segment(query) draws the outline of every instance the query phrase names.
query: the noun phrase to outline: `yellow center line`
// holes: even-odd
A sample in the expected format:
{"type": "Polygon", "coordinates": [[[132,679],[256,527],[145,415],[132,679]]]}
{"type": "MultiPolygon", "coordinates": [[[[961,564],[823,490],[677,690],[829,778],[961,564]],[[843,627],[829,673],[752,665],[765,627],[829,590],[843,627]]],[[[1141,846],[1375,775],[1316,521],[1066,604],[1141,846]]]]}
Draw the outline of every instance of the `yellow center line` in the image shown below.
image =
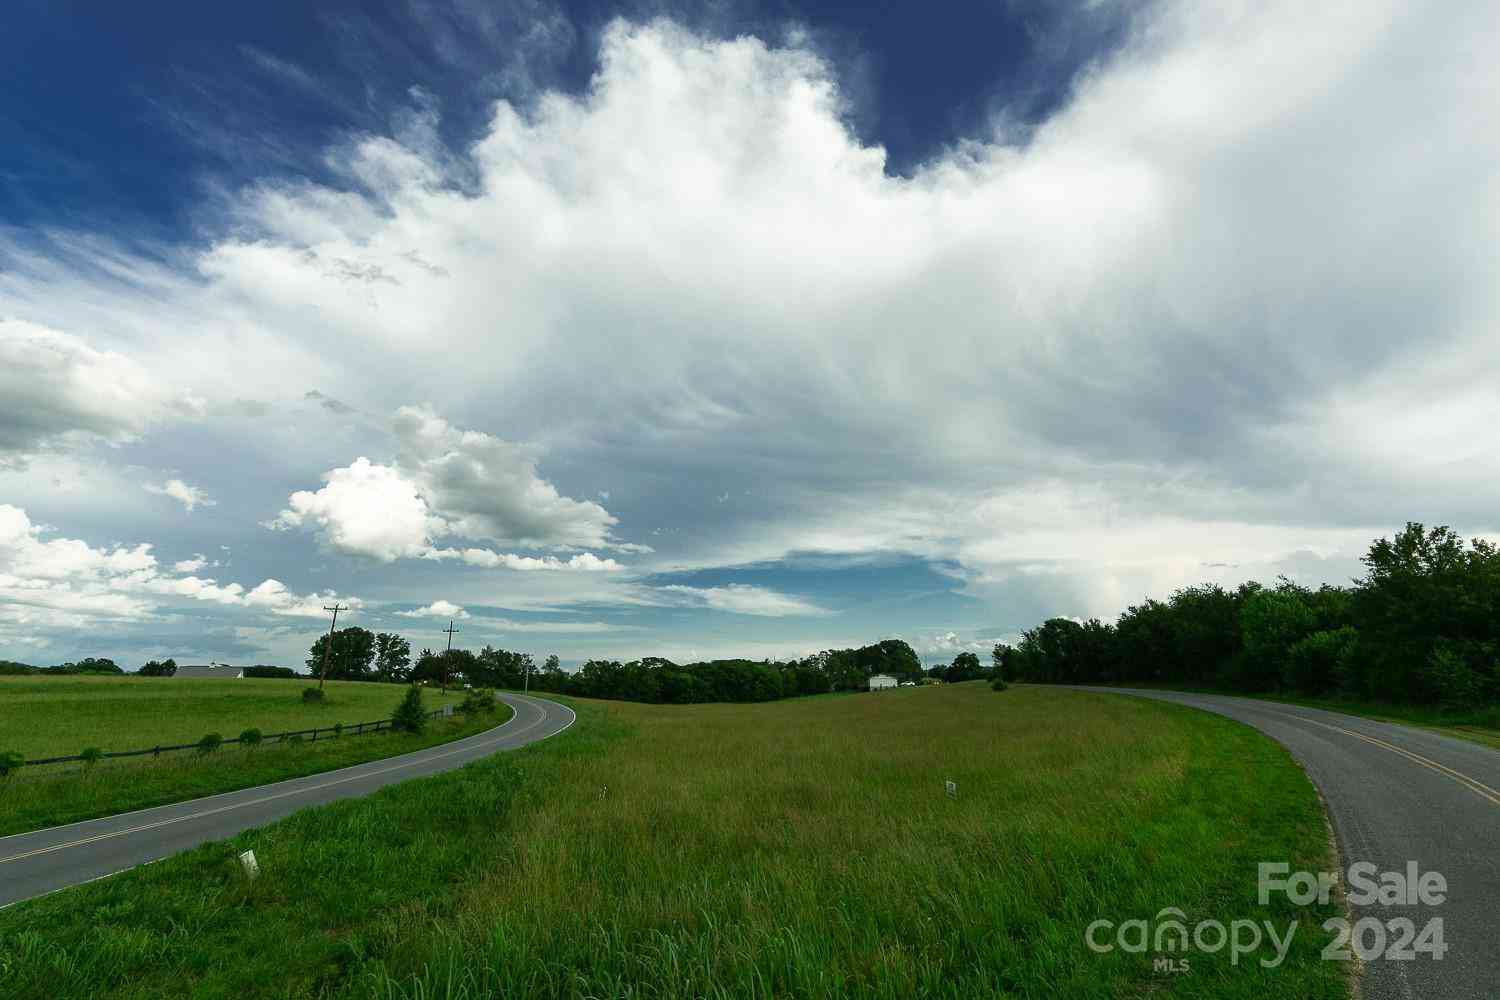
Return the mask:
{"type": "Polygon", "coordinates": [[[1369,735],[1293,713],[1266,708],[1267,712],[1305,722],[1354,737],[1400,755],[1422,766],[1448,777],[1496,805],[1500,805],[1500,791],[1456,770],[1424,756],[1369,735]]]}
{"type": "Polygon", "coordinates": [[[86,845],[113,838],[142,832],[190,820],[211,816],[372,777],[477,749],[482,749],[509,738],[522,735],[546,721],[545,711],[540,717],[528,725],[489,742],[465,746],[383,768],[307,786],[267,795],[254,799],[182,815],[162,820],[37,849],[1,858],[1,864],[86,845]]]}

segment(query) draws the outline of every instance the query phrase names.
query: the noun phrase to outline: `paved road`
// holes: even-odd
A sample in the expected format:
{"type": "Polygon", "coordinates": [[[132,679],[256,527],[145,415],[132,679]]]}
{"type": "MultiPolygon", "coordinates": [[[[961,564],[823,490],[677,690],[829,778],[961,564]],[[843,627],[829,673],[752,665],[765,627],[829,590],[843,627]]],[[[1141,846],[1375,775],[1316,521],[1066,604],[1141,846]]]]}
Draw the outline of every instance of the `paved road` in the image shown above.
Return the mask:
{"type": "MultiPolygon", "coordinates": [[[[1369,916],[1385,921],[1404,915],[1419,929],[1432,917],[1442,917],[1447,954],[1440,962],[1424,954],[1406,962],[1380,958],[1365,963],[1360,985],[1363,1000],[1464,1000],[1500,997],[1500,751],[1425,731],[1320,710],[1236,697],[1141,690],[1088,688],[1175,702],[1218,713],[1253,726],[1285,745],[1307,772],[1325,799],[1345,868],[1359,861],[1373,862],[1379,872],[1405,872],[1409,861],[1444,875],[1449,891],[1441,906],[1354,907],[1354,919],[1369,916]]],[[[1364,943],[1374,947],[1373,930],[1364,943]]]]}
{"type": "Polygon", "coordinates": [[[364,795],[391,784],[452,769],[494,753],[523,746],[556,734],[574,723],[574,712],[552,701],[499,692],[496,696],[515,710],[512,719],[486,732],[412,753],[286,781],[128,813],[0,838],[0,906],[114,873],[279,819],[302,808],[364,795]]]}

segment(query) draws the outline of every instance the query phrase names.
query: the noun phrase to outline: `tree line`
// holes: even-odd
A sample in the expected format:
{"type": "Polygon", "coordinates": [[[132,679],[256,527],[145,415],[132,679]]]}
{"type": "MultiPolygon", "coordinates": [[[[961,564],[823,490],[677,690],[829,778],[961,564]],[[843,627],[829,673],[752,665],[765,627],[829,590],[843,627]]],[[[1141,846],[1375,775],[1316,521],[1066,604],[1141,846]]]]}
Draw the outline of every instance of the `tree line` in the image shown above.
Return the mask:
{"type": "MultiPolygon", "coordinates": [[[[82,660],[44,667],[8,660],[0,660],[0,676],[39,675],[124,675],[128,673],[111,659],[99,657],[87,657],[82,660]]],[[[178,665],[173,657],[161,661],[155,660],[148,661],[134,672],[136,676],[151,677],[170,677],[176,674],[178,665]]],[[[259,664],[240,668],[245,677],[273,677],[290,678],[300,676],[293,670],[277,666],[259,664]]]]}
{"type": "Polygon", "coordinates": [[[530,679],[531,689],[587,697],[655,703],[758,702],[840,691],[864,690],[871,676],[884,673],[912,682],[924,676],[921,663],[913,649],[901,639],[889,639],[857,648],[824,650],[801,659],[778,660],[721,659],[680,664],[662,657],[645,657],[634,661],[589,660],[575,673],[562,672],[554,657],[530,679]]]}
{"type": "Polygon", "coordinates": [[[1126,609],[1114,624],[1054,617],[1023,633],[1017,645],[997,644],[992,656],[1003,678],[1063,683],[1132,682],[1195,686],[1247,693],[1289,693],[1419,705],[1490,706],[1500,699],[1500,549],[1479,537],[1466,542],[1448,526],[1429,528],[1413,521],[1393,537],[1375,540],[1362,560],[1366,572],[1347,586],[1305,587],[1282,577],[1271,587],[1250,581],[1230,590],[1213,583],[1179,589],[1164,601],[1152,599],[1126,609]]]}
{"type": "Polygon", "coordinates": [[[0,675],[84,675],[89,674],[102,675],[126,673],[112,659],[99,657],[86,657],[80,660],[49,666],[38,666],[10,660],[0,660],[0,675]]]}
{"type": "MultiPolygon", "coordinates": [[[[973,652],[959,653],[951,663],[925,669],[914,650],[902,639],[889,639],[856,648],[826,650],[795,660],[723,659],[679,664],[665,658],[650,656],[628,662],[592,658],[576,671],[564,671],[556,654],[537,664],[531,655],[487,646],[478,652],[460,648],[440,652],[424,649],[414,659],[408,639],[353,626],[320,635],[311,647],[304,665],[314,678],[326,671],[326,679],[398,683],[465,684],[478,688],[521,688],[586,697],[658,703],[751,702],[841,691],[864,690],[873,674],[888,674],[905,683],[933,679],[955,682],[991,676],[973,652]]],[[[0,660],[0,673],[124,673],[113,661],[93,657],[78,663],[44,669],[0,660]]],[[[137,675],[169,677],[177,673],[176,661],[154,659],[138,669],[137,675]]],[[[287,668],[261,665],[242,668],[245,677],[306,677],[287,668]]]]}
{"type": "Polygon", "coordinates": [[[305,664],[315,676],[323,671],[326,652],[328,679],[421,683],[456,683],[488,688],[521,688],[586,697],[659,703],[749,702],[866,688],[869,677],[882,672],[913,682],[925,676],[920,659],[906,642],[893,638],[854,649],[832,649],[791,661],[727,659],[678,664],[666,658],[650,656],[630,661],[591,659],[574,672],[564,671],[556,654],[538,666],[531,655],[487,646],[478,652],[460,648],[436,653],[426,648],[413,660],[408,642],[398,635],[370,632],[357,626],[322,635],[312,646],[305,664]]]}

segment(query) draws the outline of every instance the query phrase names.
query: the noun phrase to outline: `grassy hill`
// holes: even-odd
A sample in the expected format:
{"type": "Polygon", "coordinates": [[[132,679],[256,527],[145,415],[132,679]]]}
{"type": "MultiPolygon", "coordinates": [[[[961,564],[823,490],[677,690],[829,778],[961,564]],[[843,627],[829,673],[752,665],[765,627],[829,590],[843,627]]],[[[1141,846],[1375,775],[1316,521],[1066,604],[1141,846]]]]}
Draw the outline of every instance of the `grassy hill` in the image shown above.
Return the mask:
{"type": "Polygon", "coordinates": [[[1294,870],[1330,868],[1329,834],[1314,789],[1282,749],[1249,729],[1219,717],[1145,700],[1025,687],[1001,694],[970,684],[751,705],[668,706],[572,701],[580,722],[560,737],[451,772],[318,809],[157,864],[0,911],[0,995],[11,997],[582,997],[1071,997],[1185,996],[1301,1000],[1347,996],[1347,968],[1318,958],[1330,909],[1256,905],[1256,862],[1285,859],[1294,870]],[[1191,975],[1154,973],[1151,954],[1092,953],[1083,938],[1092,920],[1153,919],[1165,907],[1180,907],[1190,919],[1301,921],[1286,963],[1268,970],[1253,959],[1194,953],[1191,975]],[[254,848],[263,874],[247,882],[232,859],[254,848]]]}

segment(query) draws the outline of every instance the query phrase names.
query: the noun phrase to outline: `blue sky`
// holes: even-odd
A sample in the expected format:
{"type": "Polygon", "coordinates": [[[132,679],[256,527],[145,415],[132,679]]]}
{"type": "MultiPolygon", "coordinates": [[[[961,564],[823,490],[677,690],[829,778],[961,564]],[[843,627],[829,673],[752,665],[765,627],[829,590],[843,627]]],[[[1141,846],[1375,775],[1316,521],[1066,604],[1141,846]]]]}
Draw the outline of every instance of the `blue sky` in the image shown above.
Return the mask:
{"type": "Polygon", "coordinates": [[[0,119],[3,166],[0,209],[12,225],[109,225],[190,239],[204,210],[186,191],[281,176],[327,176],[318,164],[327,143],[345,129],[384,131],[418,86],[443,106],[442,139],[457,147],[481,134],[497,97],[525,101],[539,88],[579,94],[598,68],[598,37],[613,19],[668,16],[718,38],[747,33],[778,41],[797,33],[832,60],[860,138],[886,148],[892,172],[907,172],[959,140],[974,137],[1001,108],[1021,122],[1037,121],[1063,101],[1073,76],[1122,40],[1126,8],[1076,9],[1045,3],[954,4],[944,17],[933,6],[846,4],[537,4],[269,3],[237,8],[176,1],[108,7],[23,1],[8,19],[0,119]]]}
{"type": "Polygon", "coordinates": [[[332,599],[355,604],[350,621],[436,645],[451,614],[471,641],[560,656],[784,656],[900,635],[931,661],[987,646],[1048,615],[1101,615],[1202,579],[1347,580],[1368,540],[1414,518],[1493,533],[1498,460],[1482,443],[1496,415],[1495,182],[1495,68],[1482,57],[1498,21],[1485,4],[1459,4],[1441,21],[1410,5],[1377,2],[1352,10],[1113,2],[929,5],[456,3],[97,6],[24,1],[10,10],[0,50],[0,656],[42,662],[91,655],[298,663],[332,599]]]}

